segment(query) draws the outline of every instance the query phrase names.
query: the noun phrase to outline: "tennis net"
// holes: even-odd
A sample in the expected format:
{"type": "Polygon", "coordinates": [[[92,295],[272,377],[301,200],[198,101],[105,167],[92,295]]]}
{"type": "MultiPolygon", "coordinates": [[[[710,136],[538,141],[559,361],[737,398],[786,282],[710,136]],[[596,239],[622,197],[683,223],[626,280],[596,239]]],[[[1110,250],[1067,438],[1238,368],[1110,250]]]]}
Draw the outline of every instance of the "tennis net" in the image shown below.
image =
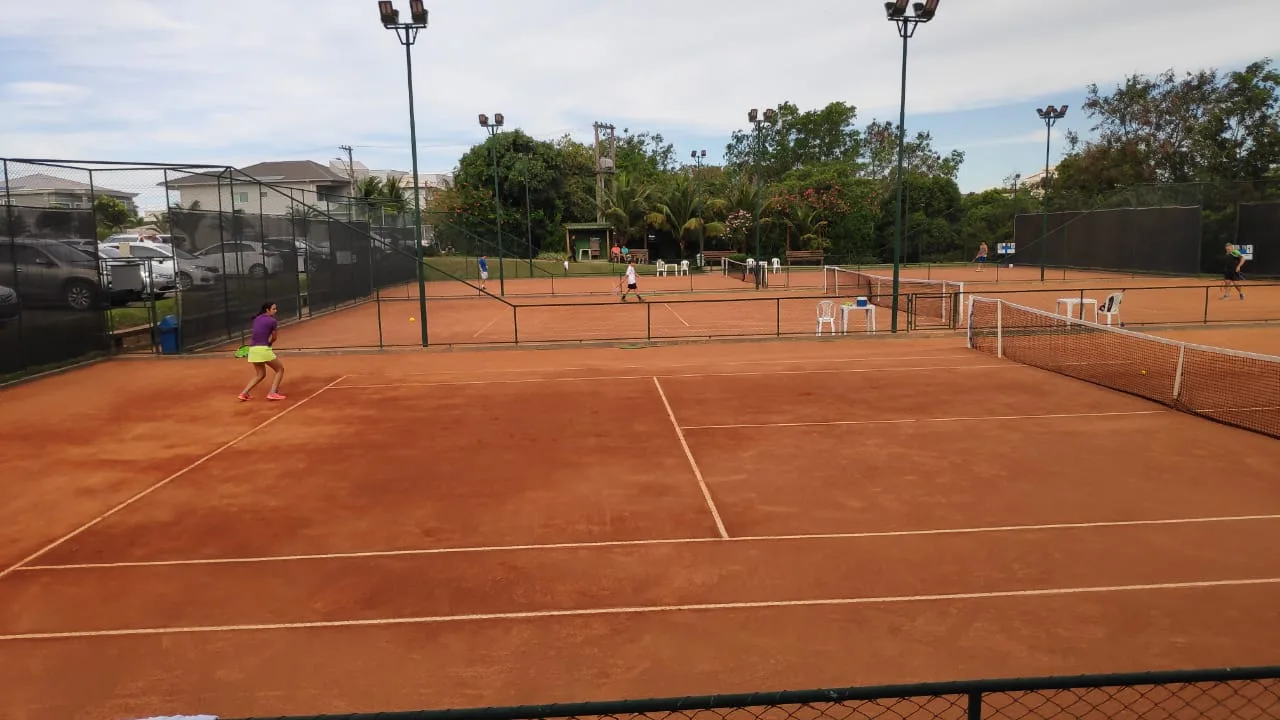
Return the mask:
{"type": "Polygon", "coordinates": [[[1280,357],[1186,343],[1076,319],[991,298],[975,297],[969,299],[968,344],[973,349],[1155,401],[1171,408],[1280,439],[1280,357]]]}
{"type": "MultiPolygon", "coordinates": [[[[959,308],[963,307],[964,282],[960,282],[899,277],[899,293],[914,296],[909,302],[899,301],[900,310],[909,312],[917,321],[923,319],[931,324],[940,323],[947,327],[954,327],[959,321],[959,308]]],[[[825,294],[837,296],[866,295],[874,306],[892,307],[893,297],[893,278],[835,266],[823,266],[823,286],[825,294]]]]}
{"type": "Polygon", "coordinates": [[[732,260],[728,258],[722,258],[722,268],[725,276],[735,278],[745,282],[755,282],[754,273],[750,272],[754,269],[744,262],[732,260]]]}

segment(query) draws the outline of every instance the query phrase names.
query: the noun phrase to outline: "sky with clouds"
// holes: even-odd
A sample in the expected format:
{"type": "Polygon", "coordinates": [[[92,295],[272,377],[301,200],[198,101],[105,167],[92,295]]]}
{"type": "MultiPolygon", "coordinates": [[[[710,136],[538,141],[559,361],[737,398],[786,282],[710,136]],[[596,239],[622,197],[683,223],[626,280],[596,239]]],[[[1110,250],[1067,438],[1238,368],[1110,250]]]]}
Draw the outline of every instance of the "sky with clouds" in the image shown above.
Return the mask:
{"type": "MultiPolygon", "coordinates": [[[[245,165],[267,160],[336,158],[346,143],[369,168],[410,168],[404,48],[379,24],[375,0],[0,0],[0,156],[245,165]]],[[[467,148],[485,138],[476,114],[504,112],[507,124],[547,140],[567,133],[589,141],[592,121],[662,133],[682,157],[699,148],[718,160],[732,130],[746,128],[746,111],[788,101],[808,110],[838,99],[858,107],[860,123],[898,117],[901,42],[878,0],[788,0],[427,0],[431,23],[412,50],[421,170],[448,171],[467,148]]],[[[964,149],[961,190],[982,190],[1016,171],[1028,175],[1044,165],[1045,129],[1033,110],[1046,104],[1070,104],[1070,114],[1054,131],[1055,158],[1065,129],[1087,133],[1092,123],[1078,110],[1089,82],[1109,88],[1129,74],[1206,68],[1234,69],[1266,56],[1280,61],[1280,1],[942,0],[936,20],[920,28],[910,45],[907,114],[908,131],[930,130],[939,150],[964,149]]],[[[405,19],[409,0],[396,0],[405,19]]]]}

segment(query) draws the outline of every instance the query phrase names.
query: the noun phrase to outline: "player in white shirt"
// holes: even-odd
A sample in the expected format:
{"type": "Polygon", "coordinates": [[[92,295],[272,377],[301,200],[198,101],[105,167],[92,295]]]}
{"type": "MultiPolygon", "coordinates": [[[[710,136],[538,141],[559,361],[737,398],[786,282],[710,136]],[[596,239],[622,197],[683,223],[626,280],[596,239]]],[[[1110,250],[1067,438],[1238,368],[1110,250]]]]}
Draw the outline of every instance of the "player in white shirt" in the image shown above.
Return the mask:
{"type": "Polygon", "coordinates": [[[624,303],[627,299],[628,294],[634,292],[638,300],[643,302],[643,298],[639,293],[637,289],[637,274],[635,268],[634,259],[629,259],[626,271],[626,276],[627,290],[622,293],[621,299],[624,303]]]}

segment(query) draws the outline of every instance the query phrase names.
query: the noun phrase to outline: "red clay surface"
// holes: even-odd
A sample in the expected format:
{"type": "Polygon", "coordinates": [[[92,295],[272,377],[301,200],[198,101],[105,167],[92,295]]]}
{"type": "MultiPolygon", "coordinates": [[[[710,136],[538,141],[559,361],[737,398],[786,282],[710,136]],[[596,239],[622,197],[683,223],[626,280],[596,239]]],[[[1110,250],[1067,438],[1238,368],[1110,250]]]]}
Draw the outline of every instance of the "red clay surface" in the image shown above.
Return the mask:
{"type": "Polygon", "coordinates": [[[234,402],[247,364],[228,359],[114,361],[2,391],[3,451],[14,469],[0,486],[0,715],[27,720],[129,718],[160,714],[283,715],[585,700],[999,676],[1275,664],[1280,556],[1262,551],[1280,540],[1280,444],[1072,380],[969,351],[957,340],[888,339],[609,349],[285,357],[287,403],[234,402]]]}

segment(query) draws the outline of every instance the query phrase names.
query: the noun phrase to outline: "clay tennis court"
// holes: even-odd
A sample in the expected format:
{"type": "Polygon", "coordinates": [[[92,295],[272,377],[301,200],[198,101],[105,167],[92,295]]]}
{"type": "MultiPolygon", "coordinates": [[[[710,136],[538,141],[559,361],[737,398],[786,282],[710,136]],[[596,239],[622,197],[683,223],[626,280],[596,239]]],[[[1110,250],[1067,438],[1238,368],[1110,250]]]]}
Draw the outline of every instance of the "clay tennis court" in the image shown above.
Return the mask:
{"type": "MultiPolygon", "coordinates": [[[[499,285],[491,276],[485,291],[455,279],[426,281],[428,345],[445,346],[581,343],[608,341],[677,341],[712,338],[750,338],[816,335],[818,305],[825,300],[847,303],[868,292],[819,268],[795,268],[771,275],[767,289],[717,272],[640,277],[640,290],[646,301],[622,303],[616,294],[618,278],[606,276],[514,278],[505,282],[506,295],[498,297],[499,285]]],[[[976,293],[1040,309],[1093,319],[1093,308],[1103,306],[1112,293],[1122,293],[1121,312],[1112,319],[1132,327],[1280,321],[1280,282],[1247,282],[1247,300],[1221,300],[1220,287],[1212,279],[1136,277],[1116,273],[1054,270],[1040,283],[1038,268],[1020,267],[975,271],[972,267],[937,266],[903,269],[898,328],[929,332],[964,323],[965,298],[976,293]],[[945,303],[941,284],[918,286],[919,280],[951,281],[945,303]],[[926,311],[908,312],[909,293],[926,311]],[[948,308],[958,299],[954,319],[948,308]]],[[[422,346],[422,329],[416,282],[384,289],[368,301],[293,325],[280,341],[283,349],[336,349],[422,346]]],[[[893,326],[888,297],[881,297],[871,313],[836,311],[838,333],[888,332],[893,326]]],[[[873,268],[868,272],[890,274],[890,269],[873,268]]]]}
{"type": "Polygon", "coordinates": [[[1264,551],[1280,540],[1280,446],[1273,440],[968,349],[959,338],[532,351],[287,357],[287,403],[234,402],[247,368],[233,359],[118,360],[6,390],[0,410],[10,471],[0,515],[0,717],[99,720],[194,712],[236,717],[534,703],[988,677],[1260,665],[1274,661],[1273,637],[1280,632],[1280,555],[1264,551]]]}

